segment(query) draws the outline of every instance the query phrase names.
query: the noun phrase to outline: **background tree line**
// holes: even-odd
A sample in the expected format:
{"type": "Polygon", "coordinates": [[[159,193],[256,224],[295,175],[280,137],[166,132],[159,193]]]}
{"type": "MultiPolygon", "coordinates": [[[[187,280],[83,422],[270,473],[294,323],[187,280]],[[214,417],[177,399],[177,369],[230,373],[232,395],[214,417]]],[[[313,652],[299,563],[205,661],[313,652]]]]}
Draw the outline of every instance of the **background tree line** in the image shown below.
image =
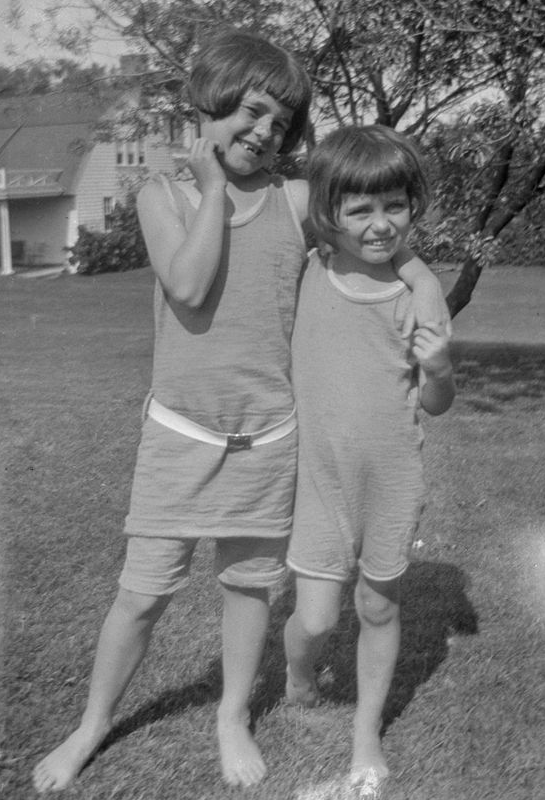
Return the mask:
{"type": "MultiPolygon", "coordinates": [[[[244,25],[272,38],[298,55],[307,67],[314,86],[315,102],[307,144],[309,148],[329,125],[382,123],[414,137],[426,153],[434,191],[432,209],[416,234],[418,247],[427,258],[463,262],[463,268],[448,300],[453,316],[467,304],[483,267],[501,258],[537,262],[544,246],[545,132],[545,5],[539,0],[142,0],[85,0],[99,22],[130,41],[132,48],[147,54],[152,76],[146,102],[166,104],[184,118],[191,114],[186,89],[192,54],[199,43],[221,24],[244,25]]],[[[70,34],[71,47],[80,54],[94,36],[91,23],[70,34]]],[[[67,42],[67,32],[57,28],[53,33],[61,44],[67,42]]],[[[101,77],[91,72],[88,77],[92,82],[101,77]]]]}

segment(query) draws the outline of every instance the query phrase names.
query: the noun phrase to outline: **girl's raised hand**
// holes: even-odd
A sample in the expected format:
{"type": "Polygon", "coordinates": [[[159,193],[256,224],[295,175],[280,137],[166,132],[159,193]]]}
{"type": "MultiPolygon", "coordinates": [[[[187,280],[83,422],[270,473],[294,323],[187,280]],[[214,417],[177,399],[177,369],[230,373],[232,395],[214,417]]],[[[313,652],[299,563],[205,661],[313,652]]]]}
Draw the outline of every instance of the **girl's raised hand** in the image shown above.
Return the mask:
{"type": "Polygon", "coordinates": [[[197,187],[202,195],[206,194],[207,192],[219,189],[223,190],[228,182],[224,171],[217,157],[219,145],[217,142],[202,137],[195,140],[191,148],[187,157],[186,164],[194,175],[197,187]]]}

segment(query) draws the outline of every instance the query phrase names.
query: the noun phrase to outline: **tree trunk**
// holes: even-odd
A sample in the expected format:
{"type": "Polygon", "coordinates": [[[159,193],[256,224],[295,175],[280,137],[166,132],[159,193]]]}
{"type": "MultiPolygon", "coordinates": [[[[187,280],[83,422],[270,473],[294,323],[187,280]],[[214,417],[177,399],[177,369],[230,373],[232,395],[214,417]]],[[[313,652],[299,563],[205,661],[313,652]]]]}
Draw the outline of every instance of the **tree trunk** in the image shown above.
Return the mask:
{"type": "Polygon", "coordinates": [[[480,276],[482,269],[474,258],[468,257],[464,263],[459,277],[446,298],[447,305],[452,318],[453,318],[469,303],[474,289],[480,276]]]}

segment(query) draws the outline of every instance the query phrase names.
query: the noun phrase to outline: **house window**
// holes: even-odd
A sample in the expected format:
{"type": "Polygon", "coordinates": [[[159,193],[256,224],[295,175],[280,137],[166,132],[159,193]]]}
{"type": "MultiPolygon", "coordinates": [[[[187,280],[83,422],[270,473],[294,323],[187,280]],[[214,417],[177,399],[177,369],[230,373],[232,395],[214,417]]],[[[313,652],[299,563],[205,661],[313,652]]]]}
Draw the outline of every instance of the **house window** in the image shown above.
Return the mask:
{"type": "Polygon", "coordinates": [[[116,142],[116,163],[120,166],[140,166],[145,165],[146,161],[145,152],[145,145],[143,140],[139,139],[140,140],[122,141],[116,142]]]}
{"type": "Polygon", "coordinates": [[[111,230],[113,221],[112,216],[115,206],[115,199],[112,197],[104,197],[103,200],[104,225],[104,229],[107,231],[111,230]]]}

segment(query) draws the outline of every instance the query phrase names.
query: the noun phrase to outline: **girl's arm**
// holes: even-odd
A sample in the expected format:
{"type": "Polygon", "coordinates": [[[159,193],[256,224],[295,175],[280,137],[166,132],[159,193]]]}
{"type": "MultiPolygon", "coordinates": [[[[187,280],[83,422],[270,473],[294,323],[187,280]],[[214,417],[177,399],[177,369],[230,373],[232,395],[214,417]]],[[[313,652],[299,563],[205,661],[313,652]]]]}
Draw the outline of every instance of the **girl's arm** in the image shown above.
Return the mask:
{"type": "Polygon", "coordinates": [[[449,345],[450,335],[443,324],[437,323],[431,323],[417,329],[414,334],[413,345],[413,352],[418,362],[420,369],[420,402],[425,411],[432,415],[439,415],[445,412],[452,404],[455,394],[455,389],[452,366],[449,353],[449,345]]]}
{"type": "Polygon", "coordinates": [[[404,322],[402,336],[408,337],[416,325],[421,326],[431,323],[439,323],[444,324],[448,335],[452,332],[450,317],[440,282],[421,259],[412,252],[407,246],[403,246],[396,254],[393,260],[393,266],[402,281],[412,290],[412,303],[410,311],[404,322]]]}
{"type": "Polygon", "coordinates": [[[199,307],[204,301],[216,275],[223,244],[226,189],[226,177],[215,155],[215,143],[205,139],[198,139],[193,146],[187,163],[194,175],[201,195],[201,201],[191,225],[187,228],[177,214],[165,189],[159,181],[153,181],[142,188],[137,199],[138,214],[152,267],[168,295],[177,301],[194,308],[199,307]]]}

